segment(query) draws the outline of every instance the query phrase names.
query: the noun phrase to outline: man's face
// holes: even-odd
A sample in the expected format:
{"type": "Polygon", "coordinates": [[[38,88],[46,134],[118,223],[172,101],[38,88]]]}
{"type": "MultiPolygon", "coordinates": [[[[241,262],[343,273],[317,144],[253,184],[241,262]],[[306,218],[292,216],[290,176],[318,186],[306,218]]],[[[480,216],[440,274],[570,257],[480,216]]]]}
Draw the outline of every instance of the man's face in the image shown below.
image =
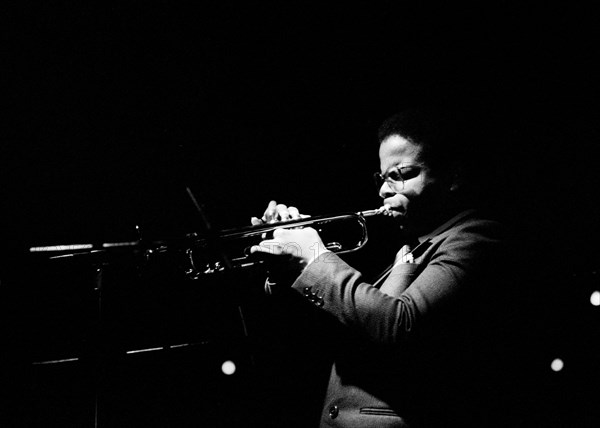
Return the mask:
{"type": "Polygon", "coordinates": [[[383,141],[380,146],[379,153],[381,174],[384,174],[394,167],[400,168],[404,181],[395,183],[383,182],[379,192],[385,203],[390,206],[393,217],[398,220],[402,229],[411,234],[420,235],[429,232],[428,228],[436,226],[435,222],[443,210],[449,191],[436,174],[421,158],[421,147],[412,143],[399,135],[392,135],[383,141]]]}

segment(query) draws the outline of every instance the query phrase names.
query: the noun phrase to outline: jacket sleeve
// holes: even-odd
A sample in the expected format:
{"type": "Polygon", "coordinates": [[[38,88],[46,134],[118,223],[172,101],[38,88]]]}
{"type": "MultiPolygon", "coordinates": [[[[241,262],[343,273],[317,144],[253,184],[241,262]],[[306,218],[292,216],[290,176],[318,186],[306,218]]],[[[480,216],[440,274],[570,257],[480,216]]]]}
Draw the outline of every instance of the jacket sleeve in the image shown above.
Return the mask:
{"type": "Polygon", "coordinates": [[[425,266],[413,282],[397,296],[389,295],[363,281],[362,275],[333,253],[324,253],[304,270],[291,287],[304,295],[334,317],[341,323],[374,341],[383,344],[396,344],[405,341],[418,332],[422,327],[449,310],[465,307],[459,304],[461,299],[467,298],[470,293],[479,293],[486,287],[487,275],[492,275],[494,261],[501,242],[499,226],[495,223],[481,220],[456,227],[435,242],[426,253],[422,262],[425,266]]]}

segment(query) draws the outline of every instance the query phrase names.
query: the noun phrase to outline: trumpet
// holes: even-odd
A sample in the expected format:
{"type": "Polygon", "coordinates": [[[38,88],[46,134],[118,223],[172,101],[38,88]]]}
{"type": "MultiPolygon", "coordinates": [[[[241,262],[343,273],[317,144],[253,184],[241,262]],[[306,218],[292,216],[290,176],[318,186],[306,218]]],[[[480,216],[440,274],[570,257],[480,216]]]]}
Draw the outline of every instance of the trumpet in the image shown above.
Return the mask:
{"type": "Polygon", "coordinates": [[[370,217],[391,215],[390,206],[386,204],[378,209],[332,215],[325,215],[244,227],[236,229],[223,230],[213,237],[212,242],[216,244],[219,260],[215,260],[215,246],[207,239],[198,240],[187,247],[186,254],[189,267],[186,271],[187,275],[193,278],[225,270],[229,268],[243,268],[263,263],[263,261],[251,256],[249,250],[251,246],[269,238],[276,229],[284,228],[288,229],[293,228],[312,227],[318,232],[326,248],[334,253],[343,254],[360,250],[368,241],[367,225],[366,219],[370,217]]]}
{"type": "Polygon", "coordinates": [[[368,237],[366,219],[375,216],[391,216],[390,205],[385,205],[377,209],[342,214],[318,216],[225,230],[200,237],[196,234],[187,235],[183,240],[144,242],[140,239],[135,241],[42,246],[28,248],[31,254],[50,255],[49,259],[81,260],[100,257],[117,256],[130,253],[141,257],[144,264],[161,255],[169,260],[174,255],[178,265],[189,279],[197,279],[203,275],[235,268],[242,268],[264,263],[264,261],[250,254],[250,248],[271,237],[275,230],[281,228],[294,228],[311,227],[317,230],[326,248],[334,253],[341,254],[357,251],[367,243],[368,237]]]}

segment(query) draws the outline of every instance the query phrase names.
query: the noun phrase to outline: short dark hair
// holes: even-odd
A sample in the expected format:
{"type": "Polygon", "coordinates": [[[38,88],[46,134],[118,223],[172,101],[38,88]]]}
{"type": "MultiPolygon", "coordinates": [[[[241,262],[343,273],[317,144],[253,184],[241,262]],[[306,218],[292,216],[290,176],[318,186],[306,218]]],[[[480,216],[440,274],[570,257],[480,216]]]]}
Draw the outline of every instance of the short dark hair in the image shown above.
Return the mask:
{"type": "Polygon", "coordinates": [[[462,125],[463,119],[457,110],[432,107],[415,107],[398,112],[383,122],[378,131],[378,139],[380,144],[389,137],[396,135],[401,136],[422,149],[421,160],[441,171],[454,169],[464,161],[466,147],[469,139],[468,134],[462,125]]]}
{"type": "Polygon", "coordinates": [[[494,179],[494,161],[486,151],[490,147],[487,143],[489,130],[486,125],[485,111],[467,106],[443,105],[409,107],[393,115],[383,122],[378,131],[378,139],[380,144],[388,138],[395,135],[401,136],[421,148],[420,160],[436,171],[440,176],[455,184],[455,196],[471,203],[486,204],[486,194],[491,193],[491,186],[494,179]]]}

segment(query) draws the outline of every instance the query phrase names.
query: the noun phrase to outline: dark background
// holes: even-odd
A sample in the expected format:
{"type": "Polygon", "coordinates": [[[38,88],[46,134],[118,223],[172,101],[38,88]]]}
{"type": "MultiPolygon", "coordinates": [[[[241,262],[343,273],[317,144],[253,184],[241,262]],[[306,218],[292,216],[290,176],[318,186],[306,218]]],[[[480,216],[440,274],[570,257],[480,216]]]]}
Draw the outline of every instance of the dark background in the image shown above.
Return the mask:
{"type": "MultiPolygon", "coordinates": [[[[244,226],[252,215],[260,216],[270,198],[285,202],[314,214],[361,210],[380,206],[370,175],[378,169],[376,130],[381,121],[399,109],[422,101],[457,101],[471,107],[473,130],[477,133],[493,188],[486,194],[492,207],[516,228],[519,244],[513,257],[529,267],[522,272],[529,297],[530,347],[527,351],[536,387],[528,422],[538,426],[560,426],[578,415],[582,427],[592,409],[587,407],[598,394],[598,354],[590,353],[589,345],[598,339],[598,311],[589,304],[589,294],[597,288],[598,180],[594,147],[597,143],[598,73],[593,11],[581,6],[555,6],[535,4],[474,6],[455,2],[441,6],[386,1],[331,4],[289,2],[240,6],[225,2],[196,5],[138,2],[94,6],[70,2],[55,4],[23,4],[7,12],[3,99],[6,105],[1,145],[2,203],[2,240],[5,276],[11,279],[28,246],[136,239],[136,224],[146,240],[178,238],[202,227],[184,188],[189,186],[203,205],[214,229],[244,226]],[[550,372],[549,362],[562,355],[567,367],[562,373],[550,372]]],[[[226,300],[218,290],[210,299],[226,300]]],[[[225,346],[210,345],[215,355],[225,346]]],[[[254,385],[255,378],[249,374],[245,382],[254,385]]],[[[217,388],[227,392],[227,382],[217,388]]]]}

